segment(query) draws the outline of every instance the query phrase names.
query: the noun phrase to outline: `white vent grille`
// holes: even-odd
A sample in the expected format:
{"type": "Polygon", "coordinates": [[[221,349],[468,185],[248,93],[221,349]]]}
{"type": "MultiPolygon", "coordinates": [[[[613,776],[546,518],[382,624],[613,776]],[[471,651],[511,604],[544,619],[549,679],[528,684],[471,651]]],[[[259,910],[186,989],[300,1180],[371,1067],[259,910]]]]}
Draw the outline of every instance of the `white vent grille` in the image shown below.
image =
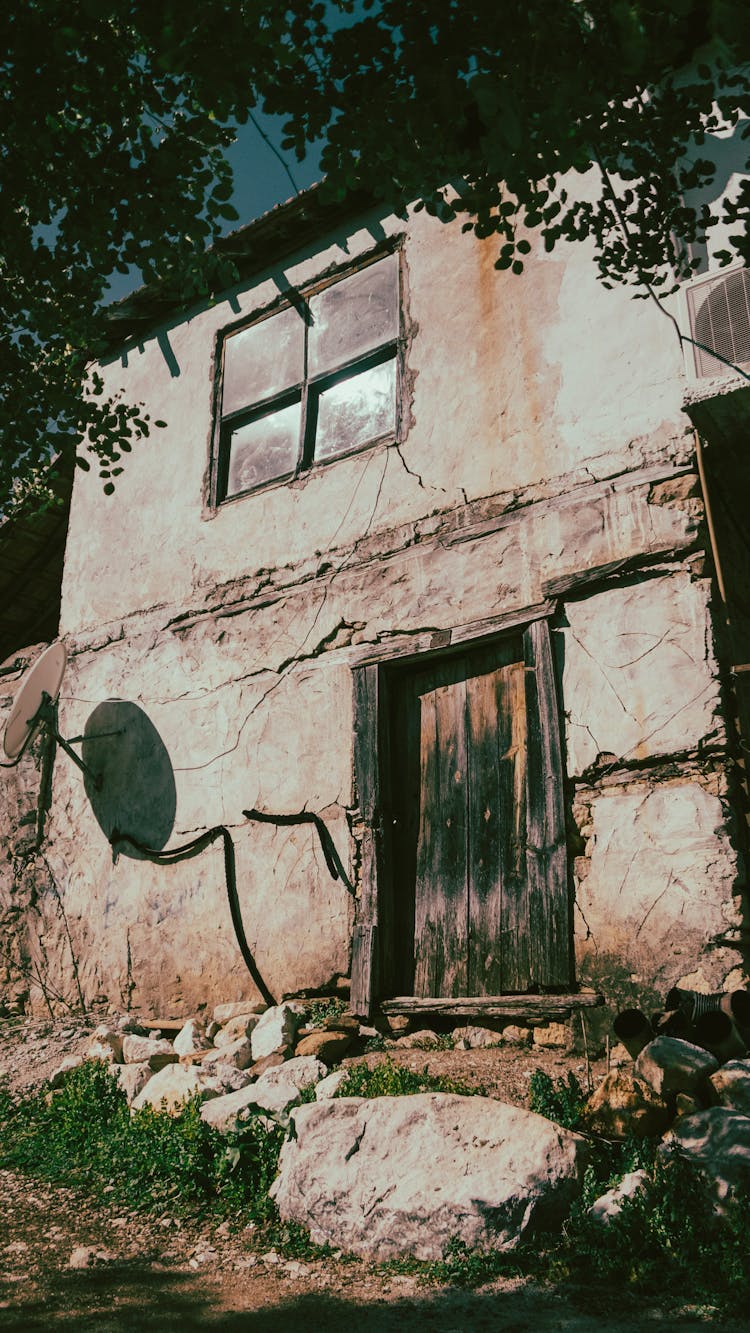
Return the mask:
{"type": "Polygon", "coordinates": [[[726,362],[742,367],[750,365],[750,269],[739,269],[699,281],[686,290],[691,337],[702,346],[693,348],[696,376],[703,378],[732,373],[726,362]],[[711,355],[704,347],[716,351],[723,360],[711,355]]]}

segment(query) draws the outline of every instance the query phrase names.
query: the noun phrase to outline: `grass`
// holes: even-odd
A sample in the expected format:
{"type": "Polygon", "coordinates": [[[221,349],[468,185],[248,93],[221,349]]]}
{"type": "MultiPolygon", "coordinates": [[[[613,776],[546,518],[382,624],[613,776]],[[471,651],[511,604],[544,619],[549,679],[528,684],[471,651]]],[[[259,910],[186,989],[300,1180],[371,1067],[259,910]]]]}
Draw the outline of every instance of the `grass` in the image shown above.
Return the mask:
{"type": "Polygon", "coordinates": [[[463,1081],[440,1075],[431,1075],[426,1067],[419,1073],[395,1062],[388,1055],[384,1060],[371,1068],[364,1062],[349,1066],[345,1078],[334,1095],[339,1098],[356,1096],[369,1098],[410,1095],[426,1092],[439,1092],[463,1095],[483,1095],[485,1090],[477,1086],[471,1086],[463,1081]]]}
{"type": "MultiPolygon", "coordinates": [[[[91,1061],[72,1071],[61,1091],[16,1098],[0,1089],[0,1166],[85,1188],[94,1198],[106,1198],[145,1212],[226,1219],[239,1228],[253,1221],[258,1244],[272,1245],[290,1257],[312,1259],[331,1253],[313,1244],[303,1227],[281,1221],[269,1196],[285,1131],[262,1117],[251,1117],[227,1137],[205,1123],[194,1100],[176,1117],[148,1108],[132,1114],[118,1085],[103,1062],[91,1061]]],[[[439,1261],[425,1264],[407,1257],[385,1268],[418,1274],[422,1281],[475,1288],[503,1275],[519,1275],[573,1284],[586,1292],[620,1291],[716,1308],[727,1313],[750,1308],[750,1266],[747,1261],[747,1237],[750,1232],[750,1195],[731,1198],[720,1218],[711,1195],[693,1166],[649,1141],[637,1140],[620,1144],[595,1141],[580,1196],[556,1237],[537,1236],[532,1243],[510,1252],[474,1250],[454,1238],[439,1261]],[[644,1192],[624,1202],[620,1214],[605,1227],[591,1219],[590,1205],[627,1172],[641,1166],[648,1174],[644,1192]]],[[[388,1058],[371,1070],[364,1063],[351,1066],[338,1095],[398,1096],[427,1091],[477,1093],[459,1081],[408,1069],[388,1058]]],[[[555,1084],[543,1074],[531,1080],[532,1109],[574,1124],[580,1112],[581,1090],[572,1076],[555,1084]]]]}
{"type": "Polygon", "coordinates": [[[576,1076],[569,1070],[566,1080],[560,1076],[555,1083],[545,1071],[538,1069],[532,1073],[529,1088],[529,1106],[531,1110],[544,1116],[562,1126],[574,1130],[579,1126],[586,1101],[586,1096],[576,1076]]]}
{"type": "Polygon", "coordinates": [[[103,1061],[87,1061],[69,1075],[62,1089],[54,1094],[37,1093],[19,1101],[0,1092],[0,1164],[48,1179],[85,1186],[94,1197],[103,1197],[105,1190],[127,1206],[156,1211],[227,1214],[242,1210],[245,1220],[263,1224],[274,1215],[268,1191],[275,1175],[284,1131],[279,1127],[268,1128],[260,1117],[252,1117],[226,1137],[201,1119],[197,1100],[190,1101],[175,1118],[148,1107],[131,1114],[124,1095],[103,1061]]]}

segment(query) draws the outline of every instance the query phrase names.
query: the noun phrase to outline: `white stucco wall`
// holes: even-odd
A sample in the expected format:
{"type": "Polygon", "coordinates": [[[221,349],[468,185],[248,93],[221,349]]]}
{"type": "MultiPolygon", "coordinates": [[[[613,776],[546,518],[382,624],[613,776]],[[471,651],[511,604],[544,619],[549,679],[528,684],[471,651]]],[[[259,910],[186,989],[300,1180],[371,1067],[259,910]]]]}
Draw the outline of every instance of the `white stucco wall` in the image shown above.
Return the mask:
{"type": "MultiPolygon", "coordinates": [[[[292,258],[213,305],[157,330],[104,367],[107,383],[169,423],[132,454],[110,500],[91,473],[75,479],[60,628],[72,655],[60,705],[62,734],[81,735],[95,704],[111,696],[139,704],[159,732],[174,768],[177,803],[171,845],[223,821],[236,842],[240,901],[255,960],[274,993],[325,985],[349,968],[353,902],[343,886],[331,880],[311,831],[247,825],[242,809],[314,810],[325,817],[344,861],[357,876],[352,768],[352,665],[393,642],[428,644],[432,634],[523,611],[548,597],[550,580],[652,560],[649,573],[562,594],[553,629],[561,675],[568,776],[588,784],[577,889],[601,956],[627,955],[632,923],[643,918],[651,888],[619,894],[614,883],[630,853],[653,864],[653,896],[671,867],[687,791],[703,862],[717,857],[723,870],[704,891],[696,860],[687,912],[664,896],[657,921],[684,921],[670,980],[703,948],[724,911],[737,871],[724,807],[706,797],[698,771],[647,825],[611,793],[597,768],[697,763],[706,746],[720,759],[726,744],[711,627],[709,582],[692,562],[701,545],[701,506],[688,485],[693,443],[681,410],[681,354],[665,320],[649,305],[600,288],[583,246],[531,261],[522,280],[493,270],[494,247],[421,215],[360,226],[310,254],[292,258]],[[371,249],[381,229],[404,237],[408,330],[409,424],[399,450],[386,443],[212,510],[208,504],[215,338],[224,325],[273,301],[283,283],[300,284],[371,249]],[[160,346],[166,337],[179,373],[173,374],[160,346]]],[[[169,869],[121,856],[116,866],[73,766],[58,755],[46,853],[66,917],[52,900],[41,903],[33,949],[59,980],[73,950],[85,992],[138,1006],[186,1011],[204,1000],[253,991],[231,934],[219,847],[169,869]]],[[[652,802],[664,773],[632,774],[652,802]]],[[[590,954],[592,935],[578,933],[578,959],[590,954]]]]}

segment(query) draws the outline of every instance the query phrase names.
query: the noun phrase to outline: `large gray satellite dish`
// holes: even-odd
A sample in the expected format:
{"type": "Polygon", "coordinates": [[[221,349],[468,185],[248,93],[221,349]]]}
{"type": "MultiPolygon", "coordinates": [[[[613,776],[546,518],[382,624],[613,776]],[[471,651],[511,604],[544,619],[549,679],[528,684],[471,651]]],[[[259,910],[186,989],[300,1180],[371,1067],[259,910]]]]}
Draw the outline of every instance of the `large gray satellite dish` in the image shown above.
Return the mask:
{"type": "Polygon", "coordinates": [[[46,648],[27,672],[17,692],[3,735],[3,746],[6,756],[12,761],[19,760],[36,731],[48,718],[48,713],[53,713],[55,703],[58,697],[67,661],[65,645],[59,641],[46,648]]]}

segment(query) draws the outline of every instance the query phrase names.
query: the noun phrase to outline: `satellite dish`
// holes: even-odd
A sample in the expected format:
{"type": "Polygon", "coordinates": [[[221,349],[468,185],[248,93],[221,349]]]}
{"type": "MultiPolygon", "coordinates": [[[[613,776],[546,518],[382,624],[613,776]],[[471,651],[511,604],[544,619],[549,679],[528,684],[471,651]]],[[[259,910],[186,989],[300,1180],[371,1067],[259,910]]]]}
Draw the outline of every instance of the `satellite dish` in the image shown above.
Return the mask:
{"type": "Polygon", "coordinates": [[[15,697],[3,736],[3,748],[12,765],[18,762],[38,729],[43,725],[76,766],[98,787],[100,779],[90,771],[57,729],[57,712],[56,705],[67,661],[67,653],[63,642],[57,641],[44,650],[25,675],[15,697]]]}
{"type": "Polygon", "coordinates": [[[64,644],[58,641],[46,648],[26,673],[16,694],[3,736],[3,747],[6,755],[12,762],[20,759],[37,729],[54,714],[54,705],[58,697],[67,661],[67,654],[64,644]]]}

